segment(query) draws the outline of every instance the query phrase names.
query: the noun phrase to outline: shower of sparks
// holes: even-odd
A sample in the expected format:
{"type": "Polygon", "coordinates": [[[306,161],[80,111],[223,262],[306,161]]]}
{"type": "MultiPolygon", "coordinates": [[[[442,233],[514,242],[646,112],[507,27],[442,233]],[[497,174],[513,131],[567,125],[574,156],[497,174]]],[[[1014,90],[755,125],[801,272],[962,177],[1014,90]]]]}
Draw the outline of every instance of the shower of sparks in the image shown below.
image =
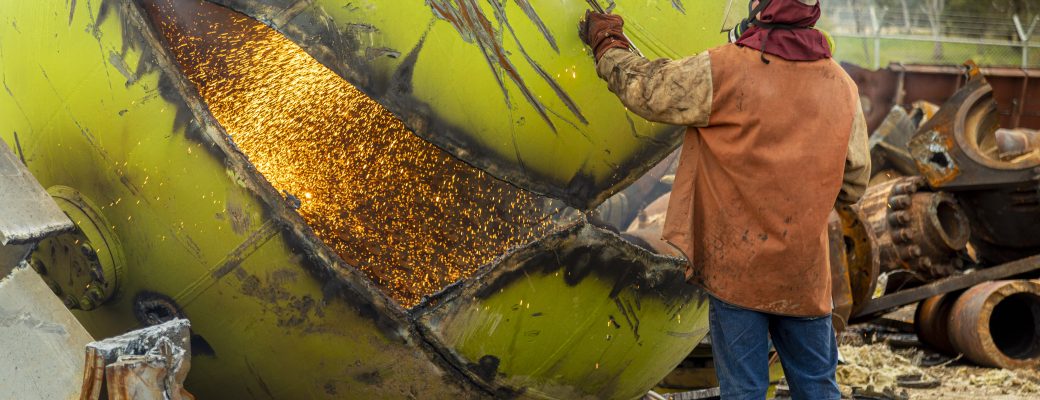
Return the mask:
{"type": "Polygon", "coordinates": [[[276,189],[295,195],[301,202],[300,213],[317,234],[349,264],[360,269],[402,305],[410,307],[454,281],[466,277],[512,247],[528,243],[554,227],[541,199],[521,191],[460,161],[411,133],[394,115],[305,53],[301,48],[263,24],[226,9],[194,0],[157,0],[149,11],[188,79],[195,84],[211,112],[256,167],[276,189]],[[190,19],[184,9],[197,9],[190,19]]]}

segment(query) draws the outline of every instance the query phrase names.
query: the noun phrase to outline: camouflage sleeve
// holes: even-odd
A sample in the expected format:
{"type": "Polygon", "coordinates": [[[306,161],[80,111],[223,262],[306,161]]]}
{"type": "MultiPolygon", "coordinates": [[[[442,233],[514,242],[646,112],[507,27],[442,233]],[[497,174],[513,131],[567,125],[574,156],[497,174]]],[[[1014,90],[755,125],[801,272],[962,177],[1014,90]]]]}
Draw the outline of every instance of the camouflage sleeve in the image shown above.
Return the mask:
{"type": "Polygon", "coordinates": [[[838,205],[850,205],[855,203],[863,196],[870,178],[871,162],[868,145],[868,130],[861,104],[857,101],[854,121],[848,147],[842,188],[838,197],[838,205]]]}
{"type": "Polygon", "coordinates": [[[600,77],[607,81],[609,89],[618,96],[623,104],[632,112],[648,120],[662,123],[699,127],[708,126],[712,103],[713,87],[709,52],[704,52],[698,55],[678,60],[661,59],[650,61],[629,51],[620,49],[611,49],[601,58],[597,65],[597,70],[600,77]]]}

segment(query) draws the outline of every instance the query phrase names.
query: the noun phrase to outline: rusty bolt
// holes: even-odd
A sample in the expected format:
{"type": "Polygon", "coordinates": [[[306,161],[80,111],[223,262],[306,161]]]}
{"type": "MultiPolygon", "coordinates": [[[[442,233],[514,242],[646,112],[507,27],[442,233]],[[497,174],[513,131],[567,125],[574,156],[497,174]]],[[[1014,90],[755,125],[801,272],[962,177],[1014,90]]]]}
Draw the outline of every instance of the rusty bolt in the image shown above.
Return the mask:
{"type": "Polygon", "coordinates": [[[917,258],[921,256],[922,252],[919,246],[915,245],[911,245],[906,247],[902,247],[897,250],[896,253],[899,258],[903,260],[912,260],[917,258]]]}
{"type": "Polygon", "coordinates": [[[84,295],[77,301],[77,308],[84,310],[89,310],[94,308],[94,304],[93,303],[88,296],[84,295]]]}
{"type": "Polygon", "coordinates": [[[912,182],[904,182],[906,183],[901,183],[895,186],[892,193],[896,195],[903,195],[912,194],[916,192],[918,188],[917,185],[912,182]]]}
{"type": "Polygon", "coordinates": [[[97,253],[90,244],[89,242],[85,242],[80,245],[80,250],[83,255],[89,260],[94,261],[98,259],[97,253]]]}
{"type": "Polygon", "coordinates": [[[913,238],[912,229],[901,229],[896,231],[893,237],[893,241],[898,243],[905,244],[910,243],[913,238]]]}
{"type": "Polygon", "coordinates": [[[905,211],[899,211],[891,213],[888,217],[889,224],[894,226],[903,227],[909,224],[911,218],[909,213],[905,211]]]}
{"type": "Polygon", "coordinates": [[[912,201],[910,196],[906,195],[896,195],[889,198],[889,206],[895,209],[901,210],[906,209],[911,205],[912,201]]]}

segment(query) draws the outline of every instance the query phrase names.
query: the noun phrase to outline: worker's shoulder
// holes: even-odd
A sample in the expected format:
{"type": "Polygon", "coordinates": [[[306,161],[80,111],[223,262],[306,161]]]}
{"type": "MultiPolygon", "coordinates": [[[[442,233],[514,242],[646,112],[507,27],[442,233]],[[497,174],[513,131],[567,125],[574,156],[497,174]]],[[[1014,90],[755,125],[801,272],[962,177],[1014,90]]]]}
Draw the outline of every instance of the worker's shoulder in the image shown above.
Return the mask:
{"type": "Polygon", "coordinates": [[[828,58],[823,60],[826,64],[825,68],[832,72],[834,76],[838,78],[858,97],[858,86],[854,79],[852,78],[841,64],[832,58],[828,58]]]}
{"type": "Polygon", "coordinates": [[[733,56],[739,57],[738,54],[747,49],[734,43],[728,43],[714,47],[708,49],[707,52],[712,58],[722,56],[735,57],[733,56]]]}

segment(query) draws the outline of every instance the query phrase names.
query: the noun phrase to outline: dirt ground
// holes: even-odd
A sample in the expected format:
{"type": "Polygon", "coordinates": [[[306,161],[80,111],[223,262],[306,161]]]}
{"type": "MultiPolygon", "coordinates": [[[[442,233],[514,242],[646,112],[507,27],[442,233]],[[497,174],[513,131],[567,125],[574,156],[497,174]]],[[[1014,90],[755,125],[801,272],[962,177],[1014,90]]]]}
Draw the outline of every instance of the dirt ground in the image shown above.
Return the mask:
{"type": "Polygon", "coordinates": [[[957,358],[945,360],[936,354],[920,349],[894,349],[883,343],[858,345],[844,345],[840,347],[840,353],[845,362],[838,367],[838,379],[844,393],[849,396],[855,391],[863,398],[895,399],[1012,400],[1040,399],[1040,370],[1007,370],[976,367],[957,358]],[[935,386],[930,388],[913,388],[913,386],[935,386]],[[907,382],[899,383],[900,377],[907,382]],[[878,393],[871,397],[868,392],[878,393]]]}

